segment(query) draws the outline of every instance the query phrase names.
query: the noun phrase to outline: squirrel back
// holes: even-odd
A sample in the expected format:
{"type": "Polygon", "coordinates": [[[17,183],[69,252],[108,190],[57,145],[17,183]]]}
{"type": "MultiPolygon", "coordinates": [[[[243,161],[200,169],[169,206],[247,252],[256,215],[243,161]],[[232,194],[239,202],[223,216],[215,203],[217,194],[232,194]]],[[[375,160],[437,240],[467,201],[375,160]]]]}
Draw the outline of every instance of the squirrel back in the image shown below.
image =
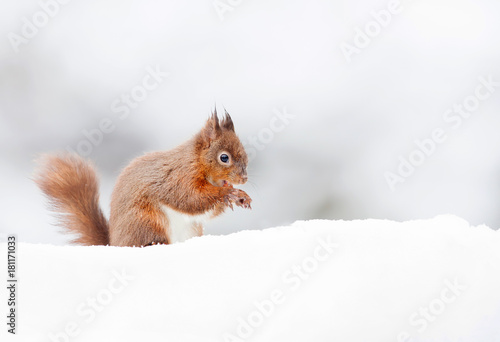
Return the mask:
{"type": "Polygon", "coordinates": [[[92,164],[75,155],[47,156],[42,157],[42,167],[35,180],[41,189],[49,198],[52,205],[52,210],[60,214],[60,224],[69,231],[81,235],[75,242],[87,245],[141,246],[179,242],[195,236],[202,236],[204,220],[220,215],[228,207],[233,208],[233,204],[250,209],[251,198],[242,190],[233,188],[233,184],[244,184],[247,179],[246,169],[248,158],[242,144],[234,131],[234,125],[228,113],[220,123],[216,111],[209,119],[201,131],[190,140],[170,151],[153,152],[134,159],[121,173],[113,191],[111,202],[111,214],[109,224],[99,208],[98,181],[92,164]]]}

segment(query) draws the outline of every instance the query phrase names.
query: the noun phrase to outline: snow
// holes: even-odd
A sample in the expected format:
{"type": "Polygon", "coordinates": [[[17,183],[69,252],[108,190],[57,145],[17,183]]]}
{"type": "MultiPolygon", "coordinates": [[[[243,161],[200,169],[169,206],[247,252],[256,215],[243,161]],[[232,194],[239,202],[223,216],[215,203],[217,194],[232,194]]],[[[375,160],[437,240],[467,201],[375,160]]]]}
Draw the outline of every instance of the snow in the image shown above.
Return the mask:
{"type": "MultiPolygon", "coordinates": [[[[8,341],[246,341],[336,341],[351,342],[452,341],[491,342],[500,340],[500,234],[485,226],[474,227],[458,217],[448,215],[426,220],[399,222],[381,220],[333,221],[325,220],[299,221],[289,226],[247,231],[221,236],[203,236],[172,245],[137,248],[61,246],[22,243],[18,244],[18,335],[8,341]]],[[[7,244],[1,243],[4,252],[7,244]]]]}

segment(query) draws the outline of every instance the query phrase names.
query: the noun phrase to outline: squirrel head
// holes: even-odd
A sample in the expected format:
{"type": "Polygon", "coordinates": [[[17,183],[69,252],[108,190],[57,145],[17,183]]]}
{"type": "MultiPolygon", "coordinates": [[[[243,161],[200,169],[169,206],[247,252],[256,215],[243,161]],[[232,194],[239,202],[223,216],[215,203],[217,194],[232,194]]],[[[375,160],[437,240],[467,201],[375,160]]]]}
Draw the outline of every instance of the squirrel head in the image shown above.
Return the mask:
{"type": "Polygon", "coordinates": [[[247,180],[247,171],[248,157],[242,144],[235,132],[233,122],[226,110],[224,119],[219,121],[216,110],[215,110],[197,137],[197,145],[199,152],[199,159],[204,177],[212,184],[216,186],[230,186],[234,184],[244,184],[247,180]]]}

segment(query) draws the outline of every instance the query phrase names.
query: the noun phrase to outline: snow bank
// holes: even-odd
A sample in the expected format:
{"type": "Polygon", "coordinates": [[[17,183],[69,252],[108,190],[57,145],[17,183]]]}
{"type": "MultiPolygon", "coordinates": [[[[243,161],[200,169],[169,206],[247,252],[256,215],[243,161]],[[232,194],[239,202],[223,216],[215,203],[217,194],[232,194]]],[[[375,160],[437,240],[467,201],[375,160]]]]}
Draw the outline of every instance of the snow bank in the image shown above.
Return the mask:
{"type": "MultiPolygon", "coordinates": [[[[226,236],[206,236],[175,245],[140,248],[54,246],[19,243],[18,248],[18,334],[11,340],[28,341],[307,341],[349,342],[451,341],[492,342],[500,339],[500,234],[484,226],[472,227],[461,219],[451,216],[441,216],[434,219],[401,223],[379,220],[349,221],[311,221],[260,231],[245,231],[226,236]]],[[[5,324],[1,334],[7,335],[5,324]]]]}

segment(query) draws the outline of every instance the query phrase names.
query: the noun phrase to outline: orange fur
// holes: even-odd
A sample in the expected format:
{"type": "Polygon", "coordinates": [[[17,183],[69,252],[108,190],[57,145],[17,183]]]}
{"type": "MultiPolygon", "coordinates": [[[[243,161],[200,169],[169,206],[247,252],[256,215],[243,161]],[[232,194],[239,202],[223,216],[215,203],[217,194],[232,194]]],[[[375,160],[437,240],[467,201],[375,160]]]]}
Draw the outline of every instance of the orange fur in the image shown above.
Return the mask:
{"type": "Polygon", "coordinates": [[[50,200],[51,209],[59,214],[60,225],[66,228],[68,232],[80,235],[73,242],[86,245],[105,245],[109,243],[108,230],[108,224],[99,206],[98,180],[91,164],[74,155],[56,156],[43,155],[39,161],[40,168],[34,180],[50,200]]]}
{"type": "MultiPolygon", "coordinates": [[[[60,223],[70,231],[82,234],[77,242],[84,244],[107,244],[119,246],[142,246],[159,243],[164,244],[171,243],[171,235],[170,219],[161,208],[165,206],[188,217],[208,213],[215,217],[222,214],[226,207],[235,205],[250,209],[251,198],[243,191],[233,188],[231,184],[241,184],[247,181],[246,169],[248,160],[245,150],[234,131],[234,125],[228,112],[220,123],[216,113],[211,116],[201,131],[191,139],[173,150],[149,153],[133,160],[123,171],[119,177],[112,195],[109,227],[98,206],[97,178],[92,166],[76,155],[47,157],[46,163],[47,167],[38,175],[37,183],[54,205],[53,210],[66,215],[60,223]],[[225,163],[219,158],[222,153],[229,155],[229,162],[225,163]]],[[[203,227],[198,221],[191,225],[197,235],[201,235],[203,227]]]]}

